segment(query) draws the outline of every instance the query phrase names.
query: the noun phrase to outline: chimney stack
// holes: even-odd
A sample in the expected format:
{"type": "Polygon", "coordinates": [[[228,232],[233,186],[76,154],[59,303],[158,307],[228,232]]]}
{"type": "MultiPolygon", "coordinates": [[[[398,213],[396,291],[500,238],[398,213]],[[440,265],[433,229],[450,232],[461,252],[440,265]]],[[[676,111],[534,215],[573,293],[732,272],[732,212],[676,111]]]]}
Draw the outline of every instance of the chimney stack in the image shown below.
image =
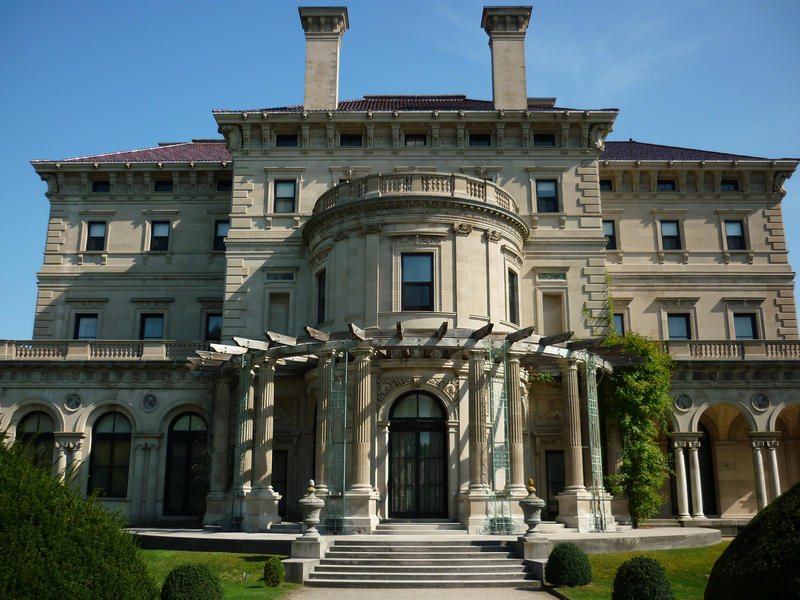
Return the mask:
{"type": "Polygon", "coordinates": [[[299,15],[306,39],[306,54],[304,110],[336,110],[338,106],[338,95],[339,55],[342,35],[349,27],[347,7],[299,7],[299,15]]]}
{"type": "Polygon", "coordinates": [[[498,110],[527,110],[527,93],[525,67],[524,40],[531,13],[531,6],[484,6],[481,25],[488,35],[492,56],[492,76],[494,108],[498,110]]]}

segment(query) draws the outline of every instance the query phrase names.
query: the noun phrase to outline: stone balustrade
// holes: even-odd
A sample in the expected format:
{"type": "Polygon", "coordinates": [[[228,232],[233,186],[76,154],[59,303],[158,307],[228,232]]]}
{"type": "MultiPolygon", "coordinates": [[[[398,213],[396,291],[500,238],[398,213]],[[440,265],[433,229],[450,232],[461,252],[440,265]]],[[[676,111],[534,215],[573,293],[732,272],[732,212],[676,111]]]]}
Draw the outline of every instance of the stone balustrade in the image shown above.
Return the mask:
{"type": "Polygon", "coordinates": [[[45,361],[76,360],[99,361],[160,360],[182,361],[191,356],[195,356],[195,350],[209,350],[208,343],[196,341],[143,340],[0,340],[0,360],[36,360],[45,361]]]}
{"type": "Polygon", "coordinates": [[[321,195],[314,208],[313,214],[321,214],[345,203],[391,196],[434,196],[475,201],[490,204],[515,214],[519,214],[518,206],[511,195],[493,182],[457,173],[415,172],[392,174],[376,174],[339,184],[321,195]]]}
{"type": "Polygon", "coordinates": [[[663,342],[663,348],[676,360],[751,360],[755,359],[772,360],[800,360],[800,341],[796,340],[692,340],[685,341],[671,340],[663,342]]]}

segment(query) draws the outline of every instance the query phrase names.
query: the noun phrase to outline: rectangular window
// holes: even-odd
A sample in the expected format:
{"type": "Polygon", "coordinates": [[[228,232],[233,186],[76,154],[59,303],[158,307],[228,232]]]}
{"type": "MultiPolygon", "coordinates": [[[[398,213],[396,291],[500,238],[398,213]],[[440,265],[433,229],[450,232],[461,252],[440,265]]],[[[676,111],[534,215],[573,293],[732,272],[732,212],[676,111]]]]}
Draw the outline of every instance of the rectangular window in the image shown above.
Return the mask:
{"type": "Polygon", "coordinates": [[[96,180],[92,182],[92,193],[110,193],[110,182],[107,180],[96,180]]]}
{"type": "Polygon", "coordinates": [[[278,333],[289,334],[289,328],[290,295],[286,293],[269,293],[269,307],[267,329],[278,333]]]}
{"type": "Polygon", "coordinates": [[[230,224],[228,220],[220,220],[216,221],[215,220],[214,231],[213,250],[218,251],[223,251],[226,249],[225,240],[229,232],[230,224]]]}
{"type": "Polygon", "coordinates": [[[410,147],[422,147],[426,146],[426,134],[405,134],[405,146],[410,147]]]}
{"type": "Polygon", "coordinates": [[[738,314],[734,314],[734,323],[735,335],[737,340],[746,339],[758,339],[756,320],[756,315],[751,313],[742,313],[738,314]]]}
{"type": "Polygon", "coordinates": [[[725,226],[726,244],[728,250],[742,250],[746,249],[743,225],[743,221],[728,221],[726,220],[724,224],[725,226]]]}
{"type": "Polygon", "coordinates": [[[170,178],[169,180],[164,179],[162,180],[154,180],[154,192],[173,192],[173,182],[170,178]]]}
{"type": "Polygon", "coordinates": [[[722,179],[720,186],[720,191],[725,192],[739,192],[739,181],[736,179],[722,179]]]}
{"type": "Polygon", "coordinates": [[[434,311],[433,300],[433,254],[427,253],[405,253],[401,255],[402,281],[402,310],[417,311],[434,311]]]}
{"type": "Polygon", "coordinates": [[[670,340],[687,340],[691,339],[690,319],[690,315],[685,313],[678,314],[667,314],[668,330],[668,336],[670,340]]]}
{"type": "Polygon", "coordinates": [[[487,133],[469,133],[469,146],[474,147],[485,147],[491,145],[491,135],[487,133]]]}
{"type": "Polygon", "coordinates": [[[662,250],[677,250],[681,249],[681,242],[679,230],[679,221],[661,221],[661,230],[662,250]]]}
{"type": "Polygon", "coordinates": [[[615,227],[615,222],[610,220],[602,220],[603,231],[606,238],[607,239],[605,248],[608,250],[613,250],[617,249],[617,243],[615,227]]]}
{"type": "Polygon", "coordinates": [[[624,318],[624,314],[620,313],[614,313],[613,316],[613,324],[615,332],[620,335],[625,335],[624,318]]]}
{"type": "Polygon", "coordinates": [[[509,321],[512,323],[519,325],[519,312],[518,289],[518,276],[516,272],[510,269],[508,271],[508,299],[509,321]]]}
{"type": "Polygon", "coordinates": [[[97,337],[98,317],[96,313],[90,314],[77,314],[75,317],[75,323],[73,339],[96,339],[97,337]]]}
{"type": "Polygon", "coordinates": [[[324,270],[318,273],[316,278],[317,292],[317,324],[321,324],[325,321],[326,309],[326,271],[324,270]]]}
{"type": "Polygon", "coordinates": [[[558,212],[559,206],[556,180],[536,180],[536,192],[537,212],[544,213],[553,213],[558,212]]]}
{"type": "Polygon", "coordinates": [[[205,340],[212,341],[218,341],[221,339],[222,323],[222,313],[207,313],[205,320],[205,340]]]}
{"type": "Polygon", "coordinates": [[[276,180],[274,187],[275,194],[274,203],[274,213],[295,213],[295,202],[296,180],[276,180]]]}
{"type": "Polygon", "coordinates": [[[164,318],[163,314],[142,314],[140,321],[140,339],[144,340],[157,339],[163,339],[163,332],[164,318]]]}
{"type": "Polygon", "coordinates": [[[276,147],[298,147],[298,138],[297,134],[276,134],[276,147]]]}
{"type": "Polygon", "coordinates": [[[551,134],[535,133],[533,137],[533,143],[534,147],[555,147],[555,135],[551,134]]]}
{"type": "Polygon", "coordinates": [[[657,179],[657,191],[676,191],[676,181],[671,179],[657,179]]]}
{"type": "Polygon", "coordinates": [[[154,221],[151,223],[150,252],[167,251],[169,246],[170,221],[154,221]]]}
{"type": "Polygon", "coordinates": [[[107,226],[106,222],[88,222],[88,233],[86,247],[86,251],[101,251],[105,249],[106,245],[106,236],[107,226]]]}
{"type": "Polygon", "coordinates": [[[362,135],[355,133],[341,133],[340,136],[340,147],[362,147],[362,135]]]}
{"type": "Polygon", "coordinates": [[[228,192],[232,191],[232,179],[221,179],[217,180],[216,187],[217,192],[228,192]]]}
{"type": "Polygon", "coordinates": [[[602,191],[613,191],[613,181],[610,179],[600,179],[599,184],[599,189],[602,191]]]}

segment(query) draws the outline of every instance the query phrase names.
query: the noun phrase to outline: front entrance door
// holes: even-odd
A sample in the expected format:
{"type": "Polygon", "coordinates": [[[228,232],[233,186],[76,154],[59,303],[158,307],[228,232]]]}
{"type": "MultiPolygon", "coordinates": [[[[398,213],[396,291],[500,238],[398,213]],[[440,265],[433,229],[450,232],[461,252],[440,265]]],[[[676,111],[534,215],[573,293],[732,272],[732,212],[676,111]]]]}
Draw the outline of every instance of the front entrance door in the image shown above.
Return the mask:
{"type": "Polygon", "coordinates": [[[414,392],[399,399],[393,408],[390,420],[390,497],[389,516],[395,518],[434,518],[447,516],[447,486],[445,421],[444,412],[438,400],[428,394],[414,392]]]}
{"type": "Polygon", "coordinates": [[[198,414],[186,413],[174,419],[169,431],[168,438],[165,498],[164,503],[164,515],[202,516],[201,508],[204,502],[207,489],[206,471],[207,457],[207,440],[206,423],[198,414]]]}

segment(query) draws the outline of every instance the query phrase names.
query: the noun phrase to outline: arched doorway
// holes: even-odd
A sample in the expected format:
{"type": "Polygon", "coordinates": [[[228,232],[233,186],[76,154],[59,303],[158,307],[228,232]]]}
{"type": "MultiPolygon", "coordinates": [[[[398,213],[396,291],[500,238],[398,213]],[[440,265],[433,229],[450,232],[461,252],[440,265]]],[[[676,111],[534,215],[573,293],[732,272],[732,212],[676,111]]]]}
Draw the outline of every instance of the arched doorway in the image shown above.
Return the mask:
{"type": "Polygon", "coordinates": [[[24,417],[17,427],[16,438],[25,448],[25,450],[37,465],[46,469],[50,469],[53,463],[54,441],[54,434],[55,426],[53,420],[47,413],[40,411],[30,413],[24,417]]]}
{"type": "Polygon", "coordinates": [[[199,516],[207,489],[207,424],[199,415],[192,413],[184,413],[174,419],[169,427],[165,487],[164,515],[199,516]]]}
{"type": "Polygon", "coordinates": [[[122,414],[118,412],[110,412],[105,414],[96,421],[92,429],[92,448],[90,458],[90,468],[88,484],[88,491],[101,490],[108,498],[127,498],[132,429],[130,421],[122,414]]]}
{"type": "Polygon", "coordinates": [[[390,414],[389,439],[390,466],[389,471],[389,516],[396,518],[434,518],[447,516],[447,468],[446,417],[441,403],[432,395],[422,392],[411,392],[399,398],[395,403],[390,414]]]}

